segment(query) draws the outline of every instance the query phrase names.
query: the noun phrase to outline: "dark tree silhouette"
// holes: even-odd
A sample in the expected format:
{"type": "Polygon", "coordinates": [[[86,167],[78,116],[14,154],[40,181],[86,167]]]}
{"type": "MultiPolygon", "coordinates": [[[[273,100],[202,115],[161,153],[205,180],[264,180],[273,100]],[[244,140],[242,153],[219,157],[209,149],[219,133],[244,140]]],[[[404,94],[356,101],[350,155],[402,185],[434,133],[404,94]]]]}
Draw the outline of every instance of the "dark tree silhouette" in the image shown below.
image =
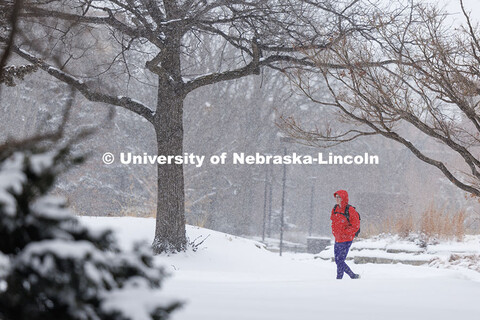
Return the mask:
{"type": "MultiPolygon", "coordinates": [[[[101,1],[80,0],[25,1],[21,14],[23,24],[22,35],[12,48],[15,53],[59,80],[65,82],[79,91],[89,100],[125,108],[147,120],[155,131],[158,155],[183,155],[183,105],[185,97],[192,91],[204,86],[258,74],[263,66],[282,70],[291,66],[313,67],[312,63],[302,54],[307,49],[325,50],[350,33],[371,28],[362,20],[374,7],[371,1],[367,4],[360,0],[345,1],[281,0],[215,0],[211,1],[199,0],[186,1],[120,0],[101,1]],[[98,86],[91,79],[100,74],[106,74],[119,65],[123,66],[125,78],[135,77],[135,70],[144,67],[156,80],[157,94],[155,107],[141,102],[130,96],[112,94],[110,88],[120,84],[116,77],[106,78],[98,86]],[[216,69],[203,67],[201,57],[195,57],[195,46],[210,46],[206,40],[222,42],[234,55],[221,56],[216,69]],[[55,67],[51,58],[54,52],[61,67],[55,67]],[[110,60],[100,61],[111,50],[110,60]],[[37,47],[28,47],[28,43],[37,43],[37,47]],[[24,39],[33,40],[22,45],[24,39]]],[[[184,178],[182,164],[158,165],[158,189],[156,231],[153,247],[156,252],[183,250],[186,246],[184,204],[184,178]]],[[[1,37],[0,41],[7,43],[7,37],[1,37]]]]}

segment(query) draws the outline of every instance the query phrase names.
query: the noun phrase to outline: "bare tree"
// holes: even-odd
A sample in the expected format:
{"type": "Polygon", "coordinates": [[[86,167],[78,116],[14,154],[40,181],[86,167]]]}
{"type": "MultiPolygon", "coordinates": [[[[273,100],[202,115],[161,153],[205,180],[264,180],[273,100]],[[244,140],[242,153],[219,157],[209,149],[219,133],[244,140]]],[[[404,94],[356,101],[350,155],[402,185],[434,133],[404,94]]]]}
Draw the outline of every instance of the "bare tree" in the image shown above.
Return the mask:
{"type": "MultiPolygon", "coordinates": [[[[301,53],[307,49],[325,50],[347,34],[362,28],[362,20],[355,18],[363,16],[369,7],[359,0],[345,1],[292,1],[288,0],[214,1],[197,0],[193,1],[112,0],[108,1],[74,0],[54,1],[26,1],[21,13],[22,21],[30,26],[31,32],[24,32],[18,43],[12,47],[14,52],[60,80],[72,86],[82,93],[87,99],[125,108],[146,119],[155,129],[159,155],[183,155],[183,102],[188,93],[200,87],[259,73],[262,66],[280,69],[292,64],[313,66],[301,53]],[[157,96],[155,108],[128,96],[112,94],[113,88],[123,93],[118,77],[104,77],[99,89],[92,84],[99,74],[106,74],[119,65],[123,66],[123,73],[128,81],[141,63],[156,79],[157,96]],[[191,74],[185,64],[194,54],[195,48],[186,40],[196,38],[199,46],[208,46],[201,35],[209,35],[229,47],[236,49],[234,56],[224,57],[216,70],[201,70],[201,63],[194,70],[195,74],[191,74]],[[44,50],[35,50],[35,47],[21,46],[21,39],[33,39],[45,44],[44,50]],[[61,56],[61,68],[54,68],[49,58],[52,52],[61,56]],[[98,62],[99,56],[113,50],[109,62],[98,62]]],[[[184,181],[182,164],[158,165],[157,222],[153,247],[156,252],[183,250],[186,245],[184,207],[184,181]]],[[[0,41],[6,43],[8,39],[1,37],[0,41]]]]}
{"type": "Polygon", "coordinates": [[[352,37],[338,43],[328,52],[311,52],[311,58],[320,67],[321,72],[315,75],[303,73],[292,78],[299,88],[314,102],[337,110],[343,120],[349,124],[341,130],[326,126],[311,130],[296,122],[294,118],[283,117],[279,123],[287,132],[305,143],[324,146],[346,142],[365,136],[379,135],[403,144],[420,160],[441,170],[442,174],[457,187],[476,196],[480,196],[480,161],[478,155],[480,144],[480,52],[479,29],[473,23],[461,0],[465,23],[461,28],[453,28],[447,14],[432,6],[418,5],[411,6],[409,11],[403,11],[395,24],[384,25],[380,16],[373,21],[378,27],[374,41],[360,41],[352,37]],[[426,147],[421,147],[409,138],[406,128],[415,129],[415,134],[432,138],[456,155],[464,163],[460,166],[449,160],[446,154],[434,157],[426,147]],[[325,98],[314,94],[314,86],[322,78],[328,89],[329,97],[325,98]],[[334,70],[323,67],[326,62],[343,64],[349,66],[344,70],[334,70]],[[375,65],[378,59],[389,60],[389,64],[375,65]]]}

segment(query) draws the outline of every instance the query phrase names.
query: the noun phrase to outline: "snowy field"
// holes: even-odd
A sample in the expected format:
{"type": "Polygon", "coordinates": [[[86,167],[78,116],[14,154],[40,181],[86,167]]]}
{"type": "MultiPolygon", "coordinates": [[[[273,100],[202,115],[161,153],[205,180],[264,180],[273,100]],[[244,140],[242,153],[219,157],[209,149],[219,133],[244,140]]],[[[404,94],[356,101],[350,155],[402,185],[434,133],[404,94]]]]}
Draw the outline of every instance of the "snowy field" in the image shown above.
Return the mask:
{"type": "MultiPolygon", "coordinates": [[[[164,283],[164,294],[185,301],[184,308],[173,314],[173,319],[182,320],[247,320],[260,319],[264,320],[319,319],[423,319],[480,319],[480,273],[463,268],[450,269],[394,264],[365,264],[357,265],[350,261],[349,266],[363,277],[359,280],[351,280],[347,277],[342,280],[335,280],[336,267],[333,262],[315,258],[310,254],[285,254],[281,257],[266,250],[257,242],[206,229],[187,226],[187,235],[191,240],[203,236],[197,242],[207,238],[197,252],[188,252],[169,256],[163,255],[157,258],[158,263],[164,265],[171,275],[164,283]]],[[[93,228],[114,228],[122,246],[129,249],[133,242],[141,240],[151,241],[154,231],[155,219],[127,218],[81,217],[82,221],[93,228]]]]}

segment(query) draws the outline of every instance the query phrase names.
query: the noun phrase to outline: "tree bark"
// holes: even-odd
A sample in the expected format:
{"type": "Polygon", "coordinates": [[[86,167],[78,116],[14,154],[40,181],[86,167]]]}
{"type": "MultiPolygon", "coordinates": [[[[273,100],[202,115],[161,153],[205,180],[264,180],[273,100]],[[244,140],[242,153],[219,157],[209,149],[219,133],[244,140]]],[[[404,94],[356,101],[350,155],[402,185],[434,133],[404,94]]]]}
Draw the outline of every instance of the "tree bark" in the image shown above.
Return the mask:
{"type": "MultiPolygon", "coordinates": [[[[185,250],[186,244],[184,205],[184,181],[183,164],[157,164],[157,170],[158,174],[157,179],[158,186],[157,201],[157,209],[155,236],[152,247],[155,253],[170,252],[175,252],[185,250]]],[[[168,88],[159,86],[159,95],[163,96],[163,110],[157,114],[155,125],[158,155],[172,156],[183,155],[183,97],[175,96],[175,93],[169,92],[168,88]]]]}
{"type": "MultiPolygon", "coordinates": [[[[183,103],[185,96],[181,75],[180,54],[180,36],[173,35],[169,44],[161,55],[161,62],[158,67],[162,69],[159,74],[157,109],[155,115],[154,123],[156,134],[158,155],[171,156],[183,155],[183,103]]],[[[187,243],[186,238],[184,200],[185,202],[183,164],[158,164],[157,177],[158,189],[155,237],[152,246],[155,253],[185,251],[187,243]]]]}

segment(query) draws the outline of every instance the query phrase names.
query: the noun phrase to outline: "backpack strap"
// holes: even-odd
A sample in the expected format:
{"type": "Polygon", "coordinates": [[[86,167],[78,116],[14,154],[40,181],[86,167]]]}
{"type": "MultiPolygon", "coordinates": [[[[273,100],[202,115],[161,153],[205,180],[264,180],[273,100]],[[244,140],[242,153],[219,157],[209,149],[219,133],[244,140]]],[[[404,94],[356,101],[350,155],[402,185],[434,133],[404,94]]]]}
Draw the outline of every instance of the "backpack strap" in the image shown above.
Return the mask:
{"type": "Polygon", "coordinates": [[[334,207],[334,213],[339,214],[340,214],[344,215],[349,223],[350,223],[350,219],[349,212],[350,205],[348,203],[345,207],[345,209],[343,213],[341,212],[337,212],[336,209],[338,208],[338,204],[337,203],[334,207]]]}
{"type": "Polygon", "coordinates": [[[349,211],[350,206],[348,203],[345,208],[345,210],[344,214],[347,219],[347,220],[350,224],[350,220],[349,211]]]}

